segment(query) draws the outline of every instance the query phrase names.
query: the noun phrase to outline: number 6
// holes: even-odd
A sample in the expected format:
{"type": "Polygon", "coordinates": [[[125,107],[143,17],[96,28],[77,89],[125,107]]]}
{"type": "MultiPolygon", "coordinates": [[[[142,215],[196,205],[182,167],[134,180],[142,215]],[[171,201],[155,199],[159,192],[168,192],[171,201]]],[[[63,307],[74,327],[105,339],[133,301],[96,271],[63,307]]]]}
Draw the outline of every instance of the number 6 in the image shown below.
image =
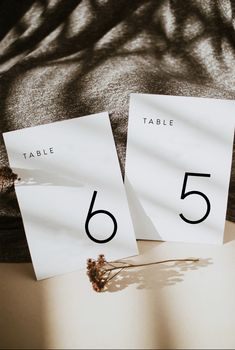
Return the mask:
{"type": "Polygon", "coordinates": [[[87,235],[90,239],[96,243],[106,243],[112,240],[116,234],[117,230],[117,222],[113,214],[112,215],[109,211],[103,210],[97,210],[92,212],[93,208],[97,193],[97,191],[94,191],[93,194],[89,210],[88,211],[88,212],[85,224],[85,228],[87,235]],[[113,233],[107,239],[99,240],[93,237],[90,232],[89,229],[89,222],[94,215],[98,215],[96,214],[104,214],[108,216],[112,219],[114,226],[113,233]]]}
{"type": "Polygon", "coordinates": [[[208,177],[212,176],[210,174],[198,173],[192,173],[186,172],[184,178],[181,196],[181,199],[185,199],[187,196],[195,194],[196,195],[198,195],[204,198],[206,202],[207,206],[207,209],[205,214],[201,219],[197,220],[190,220],[184,217],[184,216],[182,213],[178,215],[182,218],[181,219],[190,224],[197,224],[203,222],[208,216],[210,212],[211,207],[210,202],[207,196],[203,193],[199,191],[190,191],[186,192],[185,193],[188,176],[208,177]]]}

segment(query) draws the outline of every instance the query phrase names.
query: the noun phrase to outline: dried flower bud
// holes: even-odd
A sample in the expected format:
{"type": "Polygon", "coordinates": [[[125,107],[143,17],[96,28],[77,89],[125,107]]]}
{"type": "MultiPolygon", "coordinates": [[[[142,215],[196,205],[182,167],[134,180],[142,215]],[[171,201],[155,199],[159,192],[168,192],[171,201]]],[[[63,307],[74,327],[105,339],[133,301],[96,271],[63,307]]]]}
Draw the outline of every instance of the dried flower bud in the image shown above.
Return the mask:
{"type": "Polygon", "coordinates": [[[104,257],[105,256],[99,256],[97,260],[89,259],[87,261],[87,274],[91,283],[92,283],[93,289],[98,292],[102,291],[104,288],[107,282],[107,279],[106,270],[104,267],[105,262],[104,257]]]}
{"type": "Polygon", "coordinates": [[[15,181],[18,177],[18,175],[14,173],[10,167],[5,166],[0,168],[0,191],[2,192],[7,190],[13,186],[15,181]]]}

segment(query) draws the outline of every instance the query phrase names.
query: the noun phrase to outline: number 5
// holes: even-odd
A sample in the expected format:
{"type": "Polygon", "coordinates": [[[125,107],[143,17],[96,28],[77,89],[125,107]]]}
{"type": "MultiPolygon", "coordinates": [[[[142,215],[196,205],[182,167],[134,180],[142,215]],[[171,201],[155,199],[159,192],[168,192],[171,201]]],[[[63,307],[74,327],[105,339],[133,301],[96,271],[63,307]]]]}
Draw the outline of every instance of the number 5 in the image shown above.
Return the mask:
{"type": "Polygon", "coordinates": [[[199,191],[191,191],[185,192],[188,178],[190,176],[204,177],[208,177],[212,176],[210,174],[198,173],[192,173],[186,172],[184,178],[182,190],[181,195],[181,199],[185,199],[187,196],[195,194],[200,196],[203,197],[206,202],[207,206],[207,209],[205,214],[201,219],[197,220],[190,220],[184,217],[184,216],[182,213],[178,215],[181,217],[181,219],[190,224],[197,224],[203,222],[208,216],[210,212],[211,207],[210,202],[207,196],[203,193],[199,191]]]}

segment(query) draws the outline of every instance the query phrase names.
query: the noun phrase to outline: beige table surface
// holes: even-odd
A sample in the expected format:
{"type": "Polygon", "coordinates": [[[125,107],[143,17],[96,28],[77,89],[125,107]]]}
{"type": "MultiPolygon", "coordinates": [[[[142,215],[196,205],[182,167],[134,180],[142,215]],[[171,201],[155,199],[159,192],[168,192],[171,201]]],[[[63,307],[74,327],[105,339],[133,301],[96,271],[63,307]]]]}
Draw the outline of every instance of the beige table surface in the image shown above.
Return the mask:
{"type": "Polygon", "coordinates": [[[125,349],[166,349],[235,348],[235,224],[226,221],[225,244],[220,246],[193,244],[139,241],[140,255],[131,261],[136,262],[148,262],[154,260],[173,258],[198,257],[202,260],[198,264],[186,265],[184,263],[161,265],[145,268],[140,268],[124,273],[122,281],[112,284],[108,291],[100,294],[93,292],[84,270],[42,281],[36,282],[31,264],[0,264],[0,349],[20,349],[94,349],[98,348],[125,349]]]}

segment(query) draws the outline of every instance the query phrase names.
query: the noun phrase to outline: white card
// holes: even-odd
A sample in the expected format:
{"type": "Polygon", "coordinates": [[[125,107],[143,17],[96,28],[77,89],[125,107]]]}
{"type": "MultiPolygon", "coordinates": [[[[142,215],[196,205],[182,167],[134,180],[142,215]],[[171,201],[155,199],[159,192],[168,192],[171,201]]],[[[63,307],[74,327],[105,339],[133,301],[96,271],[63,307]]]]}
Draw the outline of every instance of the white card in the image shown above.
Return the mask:
{"type": "Polygon", "coordinates": [[[21,179],[15,187],[33,263],[37,279],[42,279],[65,273],[85,267],[87,258],[103,253],[109,261],[137,254],[137,248],[136,241],[125,192],[108,114],[101,113],[95,115],[67,120],[5,133],[4,138],[11,168],[21,179]]]}
{"type": "Polygon", "coordinates": [[[125,182],[133,221],[137,238],[141,239],[213,243],[222,243],[226,212],[231,166],[235,118],[235,101],[229,100],[141,94],[132,94],[130,100],[125,182]]]}

